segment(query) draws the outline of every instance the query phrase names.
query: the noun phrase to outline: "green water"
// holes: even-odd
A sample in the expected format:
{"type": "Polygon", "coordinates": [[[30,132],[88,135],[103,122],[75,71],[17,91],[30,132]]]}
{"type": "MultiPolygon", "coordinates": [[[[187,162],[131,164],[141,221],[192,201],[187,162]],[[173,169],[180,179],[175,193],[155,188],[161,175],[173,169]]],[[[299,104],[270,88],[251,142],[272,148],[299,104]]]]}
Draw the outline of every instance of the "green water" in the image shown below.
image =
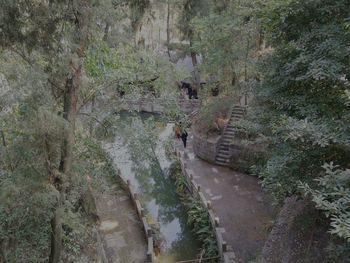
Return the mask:
{"type": "Polygon", "coordinates": [[[161,240],[161,255],[157,258],[159,262],[169,263],[183,260],[196,259],[200,246],[187,224],[187,216],[184,207],[175,191],[174,182],[169,178],[168,171],[171,163],[166,156],[164,148],[164,143],[169,137],[173,136],[173,129],[171,124],[161,125],[148,114],[140,114],[141,119],[137,118],[132,119],[131,115],[127,114],[118,115],[118,133],[111,142],[105,144],[105,148],[111,156],[115,166],[119,169],[124,180],[130,180],[133,189],[138,195],[143,206],[147,211],[151,218],[159,223],[159,233],[161,240]],[[146,134],[147,127],[155,125],[157,126],[155,136],[156,143],[153,143],[146,134]]]}

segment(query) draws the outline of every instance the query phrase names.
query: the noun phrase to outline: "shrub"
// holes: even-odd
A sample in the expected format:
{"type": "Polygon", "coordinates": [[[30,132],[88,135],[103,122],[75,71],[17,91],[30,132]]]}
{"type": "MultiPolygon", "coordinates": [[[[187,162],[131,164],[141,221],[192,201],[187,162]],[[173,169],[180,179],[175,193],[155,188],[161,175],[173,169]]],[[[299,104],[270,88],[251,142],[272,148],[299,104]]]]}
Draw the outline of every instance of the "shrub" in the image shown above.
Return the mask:
{"type": "Polygon", "coordinates": [[[205,105],[201,109],[196,118],[193,126],[195,130],[199,133],[209,136],[213,134],[220,134],[220,132],[214,127],[214,123],[218,117],[219,118],[225,119],[229,110],[232,105],[232,99],[228,97],[223,97],[225,98],[219,97],[221,98],[214,98],[205,105]]]}
{"type": "Polygon", "coordinates": [[[323,166],[325,172],[324,176],[315,179],[316,183],[316,187],[311,187],[307,184],[301,184],[301,188],[304,190],[305,194],[310,194],[314,203],[316,204],[316,208],[322,210],[331,221],[330,226],[330,233],[344,241],[340,244],[334,245],[334,251],[337,251],[337,257],[350,259],[350,180],[350,169],[343,170],[331,163],[323,166]]]}

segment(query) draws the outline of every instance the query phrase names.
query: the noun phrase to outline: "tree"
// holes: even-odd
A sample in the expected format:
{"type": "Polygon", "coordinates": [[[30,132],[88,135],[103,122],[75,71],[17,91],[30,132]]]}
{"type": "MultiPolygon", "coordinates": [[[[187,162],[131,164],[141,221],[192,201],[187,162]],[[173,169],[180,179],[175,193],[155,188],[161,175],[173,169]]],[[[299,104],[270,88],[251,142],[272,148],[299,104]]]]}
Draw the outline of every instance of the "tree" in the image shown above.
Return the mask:
{"type": "MultiPolygon", "coordinates": [[[[62,1],[58,2],[34,1],[26,1],[26,5],[19,1],[10,1],[4,0],[1,19],[2,47],[19,55],[34,71],[43,73],[51,87],[52,93],[46,91],[44,94],[49,98],[55,97],[57,104],[53,106],[64,106],[59,112],[55,107],[49,107],[49,112],[58,117],[54,118],[58,124],[61,118],[65,119],[65,128],[56,130],[63,133],[62,144],[54,144],[54,150],[60,152],[60,160],[53,161],[51,139],[50,141],[51,132],[47,131],[42,136],[43,141],[38,140],[38,146],[43,146],[45,174],[58,194],[51,222],[51,247],[50,262],[59,262],[62,254],[62,224],[66,200],[68,179],[72,174],[73,151],[75,139],[74,131],[77,110],[78,92],[81,86],[83,60],[90,36],[92,21],[91,17],[93,5],[90,1],[62,1]],[[65,83],[57,80],[65,77],[65,83]],[[62,117],[57,115],[63,112],[62,117]],[[53,65],[58,67],[51,67],[53,65]]],[[[41,115],[38,109],[32,111],[33,116],[41,115]]]]}
{"type": "Polygon", "coordinates": [[[167,0],[167,52],[170,60],[171,57],[170,52],[170,0],[167,0]]]}
{"type": "MultiPolygon", "coordinates": [[[[256,120],[260,125],[260,132],[270,140],[269,157],[267,163],[260,172],[263,184],[267,188],[280,200],[287,196],[304,192],[299,188],[300,182],[308,185],[312,191],[317,191],[317,196],[328,196],[330,192],[314,180],[319,177],[324,175],[323,164],[333,162],[339,165],[339,169],[349,169],[350,150],[348,146],[350,140],[349,133],[350,110],[347,96],[349,84],[349,51],[348,47],[349,39],[348,23],[350,2],[341,0],[333,1],[328,0],[324,1],[313,0],[309,1],[272,1],[262,14],[263,28],[272,46],[273,50],[261,59],[259,68],[262,75],[262,81],[255,86],[256,103],[255,108],[256,120]]],[[[325,182],[322,178],[317,182],[325,182]]]]}
{"type": "MultiPolygon", "coordinates": [[[[136,35],[137,31],[141,31],[142,25],[142,19],[146,11],[150,6],[151,4],[150,0],[113,0],[114,5],[116,6],[120,6],[128,8],[130,21],[133,33],[136,35]]],[[[138,45],[140,41],[136,39],[136,46],[138,45]]]]}
{"type": "Polygon", "coordinates": [[[191,56],[192,62],[194,69],[194,73],[193,71],[195,82],[198,87],[200,82],[200,77],[197,68],[198,61],[197,60],[197,55],[193,47],[193,43],[194,33],[192,28],[190,24],[192,19],[193,19],[197,16],[203,16],[207,14],[209,1],[191,0],[182,0],[178,3],[180,3],[180,8],[181,12],[179,18],[178,27],[182,35],[182,40],[189,41],[189,48],[188,52],[191,56]]]}
{"type": "Polygon", "coordinates": [[[200,68],[208,75],[220,80],[222,86],[228,87],[233,86],[237,87],[241,79],[248,80],[253,74],[253,69],[251,66],[248,74],[248,67],[253,55],[253,38],[255,34],[258,23],[254,17],[255,11],[250,4],[242,4],[234,2],[227,2],[223,3],[219,1],[221,3],[216,2],[210,14],[202,18],[198,17],[192,20],[191,24],[194,34],[193,47],[197,52],[201,54],[203,58],[203,62],[200,68]]]}
{"type": "Polygon", "coordinates": [[[49,183],[50,174],[49,172],[50,166],[58,165],[60,156],[59,151],[64,124],[61,119],[51,111],[55,104],[46,87],[46,73],[35,71],[30,65],[21,63],[20,57],[7,52],[3,52],[0,59],[2,68],[9,83],[10,90],[2,95],[1,103],[3,107],[1,113],[0,126],[6,138],[6,147],[0,147],[0,233],[0,261],[5,262],[23,262],[36,261],[47,256],[49,252],[50,230],[50,220],[56,205],[58,194],[49,183]]]}

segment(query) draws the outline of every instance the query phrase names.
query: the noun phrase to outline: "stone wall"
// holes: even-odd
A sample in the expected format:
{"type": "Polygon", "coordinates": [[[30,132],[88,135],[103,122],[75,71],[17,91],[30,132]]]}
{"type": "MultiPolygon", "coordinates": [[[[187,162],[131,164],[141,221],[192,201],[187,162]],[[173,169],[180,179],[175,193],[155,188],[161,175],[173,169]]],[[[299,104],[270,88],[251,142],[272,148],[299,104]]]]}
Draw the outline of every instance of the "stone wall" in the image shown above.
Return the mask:
{"type": "Polygon", "coordinates": [[[328,221],[315,208],[313,203],[308,200],[302,199],[296,196],[285,198],[284,204],[281,210],[265,244],[262,253],[261,258],[259,263],[305,263],[303,262],[313,263],[326,262],[327,247],[330,237],[328,233],[328,221]]]}
{"type": "Polygon", "coordinates": [[[213,163],[215,162],[215,158],[216,156],[220,138],[220,136],[219,136],[212,138],[206,138],[202,135],[198,134],[195,130],[196,129],[192,129],[193,137],[193,149],[195,154],[200,158],[206,161],[213,163]]]}
{"type": "MultiPolygon", "coordinates": [[[[265,153],[265,147],[262,145],[253,144],[251,145],[246,145],[242,144],[240,140],[237,139],[229,145],[229,150],[230,158],[229,167],[237,171],[242,172],[249,172],[250,167],[254,164],[260,161],[264,157],[265,153]]],[[[219,135],[215,137],[206,138],[205,136],[201,135],[192,128],[193,136],[193,149],[195,154],[200,158],[206,161],[211,163],[215,163],[215,158],[218,150],[220,146],[220,142],[221,136],[219,135]]]]}
{"type": "Polygon", "coordinates": [[[146,239],[147,245],[146,263],[153,263],[155,262],[154,241],[153,234],[150,226],[147,221],[145,213],[145,211],[142,206],[140,201],[139,201],[137,193],[133,192],[131,185],[129,180],[127,180],[126,184],[129,195],[136,209],[136,211],[142,224],[146,239]]]}
{"type": "Polygon", "coordinates": [[[247,145],[243,143],[241,139],[235,138],[234,139],[229,146],[230,159],[229,166],[236,171],[245,173],[249,173],[252,166],[264,162],[266,155],[266,145],[256,143],[247,145]]]}

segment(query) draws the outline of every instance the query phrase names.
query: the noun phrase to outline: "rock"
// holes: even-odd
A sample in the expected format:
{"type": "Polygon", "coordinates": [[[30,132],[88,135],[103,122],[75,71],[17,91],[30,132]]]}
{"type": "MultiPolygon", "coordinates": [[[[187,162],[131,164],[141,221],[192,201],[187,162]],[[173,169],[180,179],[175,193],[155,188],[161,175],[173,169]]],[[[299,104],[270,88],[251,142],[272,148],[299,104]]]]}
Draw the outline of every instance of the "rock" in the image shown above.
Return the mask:
{"type": "Polygon", "coordinates": [[[324,223],[320,223],[319,218],[323,216],[314,207],[313,203],[310,201],[305,199],[301,199],[296,196],[285,198],[284,204],[280,212],[269,236],[264,246],[260,263],[318,263],[325,262],[326,253],[325,250],[329,240],[329,236],[327,232],[328,225],[324,223]]]}

